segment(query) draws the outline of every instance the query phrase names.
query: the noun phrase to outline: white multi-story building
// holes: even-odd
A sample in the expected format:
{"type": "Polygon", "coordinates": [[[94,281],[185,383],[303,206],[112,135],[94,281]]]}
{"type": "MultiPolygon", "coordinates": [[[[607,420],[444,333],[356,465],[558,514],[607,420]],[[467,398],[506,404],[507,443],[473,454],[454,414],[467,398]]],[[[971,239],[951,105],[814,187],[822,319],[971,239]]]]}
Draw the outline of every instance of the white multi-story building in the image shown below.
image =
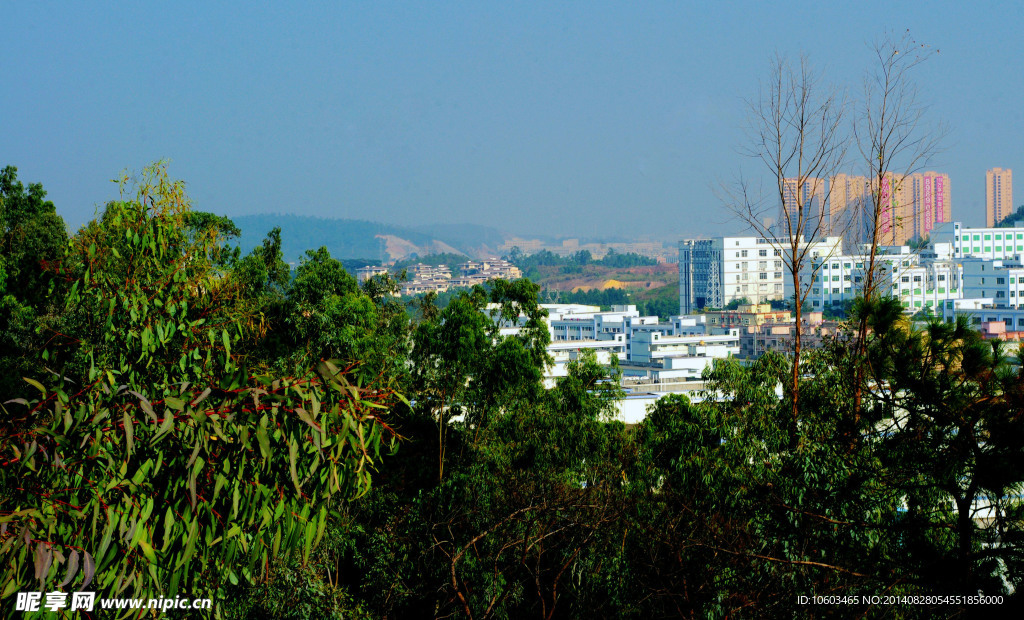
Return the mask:
{"type": "Polygon", "coordinates": [[[1024,294],[1024,265],[1017,259],[994,260],[990,259],[968,258],[962,260],[963,278],[963,296],[970,299],[991,298],[993,308],[1017,308],[1024,304],[1021,298],[1024,294]]]}
{"type": "Polygon", "coordinates": [[[627,356],[627,342],[625,334],[617,334],[610,338],[596,340],[552,341],[546,349],[553,362],[547,371],[546,376],[548,388],[553,385],[552,380],[557,377],[565,377],[568,373],[568,367],[571,362],[577,360],[585,350],[593,352],[598,363],[604,365],[611,365],[613,356],[623,361],[627,356]]]}
{"type": "MultiPolygon", "coordinates": [[[[705,240],[684,240],[679,243],[680,314],[687,315],[706,307],[722,308],[731,301],[746,298],[752,305],[784,298],[787,275],[784,258],[788,248],[788,241],[781,239],[769,239],[758,237],[721,237],[705,240]]],[[[809,243],[809,259],[830,256],[841,253],[841,237],[828,237],[823,240],[805,242],[801,236],[801,244],[809,243]]]]}
{"type": "MultiPolygon", "coordinates": [[[[610,364],[612,355],[618,357],[626,374],[632,376],[643,376],[649,379],[674,378],[698,379],[704,369],[715,359],[737,355],[739,351],[739,333],[737,329],[709,329],[706,316],[676,316],[666,323],[660,323],[657,317],[641,316],[634,305],[615,306],[609,311],[601,311],[598,306],[571,304],[543,304],[549,315],[546,320],[551,337],[547,350],[555,362],[546,375],[550,379],[565,375],[569,363],[586,350],[596,352],[599,363],[610,364]],[[625,367],[633,365],[634,358],[643,369],[631,371],[625,367]]],[[[515,323],[501,324],[501,335],[512,335],[521,330],[527,319],[521,315],[515,323]]]]}
{"type": "Polygon", "coordinates": [[[552,341],[594,340],[611,338],[617,334],[627,334],[632,323],[657,322],[657,317],[641,317],[635,305],[621,306],[613,306],[610,311],[601,311],[600,307],[576,304],[542,304],[542,307],[548,310],[548,322],[552,341]]]}
{"type": "Polygon", "coordinates": [[[973,257],[995,259],[1019,258],[1024,252],[1024,228],[965,228],[961,222],[953,222],[940,225],[933,230],[931,237],[932,243],[952,243],[954,258],[962,258],[973,257]]]}
{"type": "MultiPolygon", "coordinates": [[[[875,258],[878,269],[878,292],[898,298],[907,312],[914,313],[923,310],[930,313],[940,313],[946,301],[963,297],[962,269],[959,263],[949,260],[923,260],[920,254],[912,253],[907,246],[883,247],[875,258]]],[[[807,264],[801,275],[802,287],[810,291],[807,297],[813,310],[820,310],[852,300],[861,295],[869,257],[864,254],[834,256],[807,264]]],[[[793,295],[792,287],[787,285],[786,294],[793,295]]]]}
{"type": "Polygon", "coordinates": [[[668,335],[657,332],[636,332],[631,338],[629,360],[621,367],[625,376],[647,378],[659,381],[672,380],[693,380],[700,379],[704,370],[712,365],[715,359],[722,359],[740,355],[740,337],[738,328],[733,328],[716,335],[668,335]]]}

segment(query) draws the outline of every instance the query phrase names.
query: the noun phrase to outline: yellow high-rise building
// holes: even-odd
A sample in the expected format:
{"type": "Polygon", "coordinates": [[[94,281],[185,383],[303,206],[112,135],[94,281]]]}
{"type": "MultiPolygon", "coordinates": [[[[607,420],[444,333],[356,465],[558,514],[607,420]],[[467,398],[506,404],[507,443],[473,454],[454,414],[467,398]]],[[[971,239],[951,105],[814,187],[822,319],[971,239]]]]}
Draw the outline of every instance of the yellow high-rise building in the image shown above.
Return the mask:
{"type": "Polygon", "coordinates": [[[812,237],[824,236],[828,234],[827,223],[823,218],[826,201],[826,179],[813,177],[806,177],[801,186],[797,178],[783,178],[782,195],[782,202],[779,219],[779,234],[791,232],[812,237]],[[804,219],[802,228],[798,231],[788,229],[797,227],[798,210],[802,207],[804,219]],[[787,225],[787,215],[791,223],[787,225]]]}
{"type": "MultiPolygon", "coordinates": [[[[829,185],[829,234],[847,237],[859,237],[860,233],[857,223],[861,220],[865,205],[870,204],[870,189],[867,177],[850,175],[840,173],[830,178],[829,185]]],[[[856,243],[859,239],[851,238],[851,242],[856,243]]]]}
{"type": "Polygon", "coordinates": [[[986,171],[986,219],[988,227],[994,227],[1014,211],[1012,196],[1012,169],[994,168],[986,171]]]}

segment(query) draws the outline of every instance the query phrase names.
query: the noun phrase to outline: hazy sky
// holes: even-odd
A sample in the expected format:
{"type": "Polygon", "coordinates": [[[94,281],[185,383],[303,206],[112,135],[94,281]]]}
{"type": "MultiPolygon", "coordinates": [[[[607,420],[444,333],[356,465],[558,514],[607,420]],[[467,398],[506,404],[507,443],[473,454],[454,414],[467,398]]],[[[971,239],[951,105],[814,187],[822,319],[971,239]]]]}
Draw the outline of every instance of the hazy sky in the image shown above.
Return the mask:
{"type": "Polygon", "coordinates": [[[984,170],[1008,166],[1018,172],[1017,204],[1024,202],[1024,53],[1021,42],[1024,9],[1014,3],[896,2],[781,2],[558,2],[329,2],[301,9],[297,3],[72,3],[8,2],[0,28],[0,165],[15,164],[23,181],[42,182],[62,215],[76,228],[116,192],[109,178],[166,157],[173,175],[185,179],[197,208],[230,215],[282,212],[416,224],[442,221],[487,224],[511,231],[580,235],[685,236],[739,232],[743,226],[725,216],[712,188],[720,181],[761,173],[743,154],[744,99],[753,96],[774,52],[801,53],[855,95],[871,58],[867,43],[889,27],[941,50],[915,73],[932,120],[949,122],[951,134],[930,168],[951,174],[954,218],[976,225],[984,222],[984,170]]]}

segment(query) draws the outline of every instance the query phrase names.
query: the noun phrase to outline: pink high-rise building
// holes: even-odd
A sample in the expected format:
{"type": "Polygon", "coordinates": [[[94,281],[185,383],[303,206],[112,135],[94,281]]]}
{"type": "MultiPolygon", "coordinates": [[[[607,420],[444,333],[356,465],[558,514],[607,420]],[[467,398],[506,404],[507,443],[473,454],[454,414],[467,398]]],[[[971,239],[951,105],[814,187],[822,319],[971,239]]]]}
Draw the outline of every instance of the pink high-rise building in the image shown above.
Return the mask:
{"type": "Polygon", "coordinates": [[[950,179],[948,175],[930,171],[905,176],[888,174],[883,178],[880,189],[876,180],[862,176],[838,175],[831,178],[829,210],[832,234],[841,234],[845,230],[854,243],[870,241],[872,221],[873,195],[877,192],[883,208],[879,216],[879,243],[885,245],[902,245],[913,239],[926,237],[937,224],[951,221],[950,179]]]}
{"type": "Polygon", "coordinates": [[[922,239],[928,236],[933,228],[940,223],[952,221],[951,216],[950,180],[948,174],[942,174],[935,172],[925,172],[911,175],[905,178],[907,197],[913,204],[912,215],[912,227],[907,232],[911,235],[907,238],[915,238],[922,239]]]}

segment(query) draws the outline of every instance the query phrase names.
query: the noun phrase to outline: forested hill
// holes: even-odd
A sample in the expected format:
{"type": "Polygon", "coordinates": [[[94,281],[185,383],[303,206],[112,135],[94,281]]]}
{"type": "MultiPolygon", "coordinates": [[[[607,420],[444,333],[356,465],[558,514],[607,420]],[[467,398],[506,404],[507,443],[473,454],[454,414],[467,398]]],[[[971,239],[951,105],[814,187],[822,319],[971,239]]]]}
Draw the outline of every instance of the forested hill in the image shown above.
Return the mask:
{"type": "Polygon", "coordinates": [[[325,246],[335,258],[362,258],[380,261],[406,258],[414,254],[421,256],[442,252],[460,253],[475,256],[481,252],[490,253],[503,240],[503,234],[493,228],[465,225],[439,225],[419,227],[407,227],[362,220],[324,218],[297,215],[263,214],[232,217],[242,231],[240,243],[243,255],[258,245],[273,227],[281,227],[282,249],[285,261],[298,261],[305,251],[325,246]]]}

